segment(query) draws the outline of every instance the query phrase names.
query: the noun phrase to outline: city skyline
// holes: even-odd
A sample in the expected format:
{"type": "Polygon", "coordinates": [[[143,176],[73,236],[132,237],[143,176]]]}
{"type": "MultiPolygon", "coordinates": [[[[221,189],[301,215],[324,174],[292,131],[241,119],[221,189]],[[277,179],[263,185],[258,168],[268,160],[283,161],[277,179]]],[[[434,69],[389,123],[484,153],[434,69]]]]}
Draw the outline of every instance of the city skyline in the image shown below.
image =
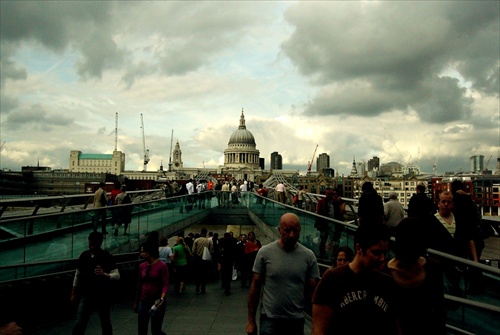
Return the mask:
{"type": "Polygon", "coordinates": [[[494,170],[500,142],[499,73],[500,24],[498,1],[362,2],[55,2],[32,1],[28,2],[1,2],[1,56],[0,168],[19,170],[21,166],[40,165],[67,169],[71,149],[89,153],[111,153],[115,147],[115,113],[119,114],[117,149],[126,153],[126,170],[142,170],[144,154],[140,114],[144,115],[144,133],[150,158],[148,172],[168,167],[172,128],[174,145],[179,140],[185,167],[215,167],[222,164],[229,137],[236,128],[243,107],[247,129],[255,135],[256,146],[269,169],[271,152],[279,152],[283,159],[283,168],[305,172],[315,149],[332,157],[330,165],[337,173],[349,175],[354,156],[357,162],[379,157],[381,162],[419,163],[422,172],[432,173],[436,162],[440,175],[446,171],[469,171],[471,156],[483,155],[485,162],[492,156],[488,169],[494,170]]]}

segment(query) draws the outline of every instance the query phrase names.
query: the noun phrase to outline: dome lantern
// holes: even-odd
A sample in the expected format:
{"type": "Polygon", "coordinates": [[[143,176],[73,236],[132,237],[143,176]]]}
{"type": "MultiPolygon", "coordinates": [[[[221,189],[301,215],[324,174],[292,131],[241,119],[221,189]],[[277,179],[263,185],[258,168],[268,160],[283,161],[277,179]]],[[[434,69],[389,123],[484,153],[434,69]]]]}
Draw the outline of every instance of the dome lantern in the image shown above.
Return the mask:
{"type": "Polygon", "coordinates": [[[254,149],[256,145],[254,137],[252,133],[246,129],[244,114],[243,109],[242,110],[238,129],[234,131],[229,140],[228,145],[232,146],[245,145],[251,145],[254,149]]]}

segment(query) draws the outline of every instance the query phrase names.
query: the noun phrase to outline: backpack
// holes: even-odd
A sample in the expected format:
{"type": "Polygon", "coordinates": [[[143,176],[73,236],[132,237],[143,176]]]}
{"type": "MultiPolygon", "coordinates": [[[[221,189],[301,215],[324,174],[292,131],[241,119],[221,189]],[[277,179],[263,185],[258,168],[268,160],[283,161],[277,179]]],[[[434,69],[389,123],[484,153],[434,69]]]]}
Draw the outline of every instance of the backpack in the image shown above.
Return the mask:
{"type": "Polygon", "coordinates": [[[105,191],[103,190],[100,197],[100,203],[102,207],[103,205],[103,207],[107,205],[106,197],[105,195],[105,191]]]}
{"type": "Polygon", "coordinates": [[[122,202],[122,204],[128,204],[132,203],[130,196],[127,194],[126,194],[122,202]]]}

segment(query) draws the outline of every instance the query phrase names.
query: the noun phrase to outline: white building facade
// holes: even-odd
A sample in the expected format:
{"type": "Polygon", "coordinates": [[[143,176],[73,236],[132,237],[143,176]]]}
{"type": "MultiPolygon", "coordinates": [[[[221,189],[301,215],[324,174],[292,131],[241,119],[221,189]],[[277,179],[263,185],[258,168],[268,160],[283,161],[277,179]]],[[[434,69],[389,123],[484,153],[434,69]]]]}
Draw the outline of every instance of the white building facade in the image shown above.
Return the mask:
{"type": "Polygon", "coordinates": [[[107,173],[119,175],[125,170],[125,153],[116,150],[111,154],[93,154],[95,153],[86,154],[76,150],[72,150],[70,153],[69,172],[101,173],[107,173]]]}

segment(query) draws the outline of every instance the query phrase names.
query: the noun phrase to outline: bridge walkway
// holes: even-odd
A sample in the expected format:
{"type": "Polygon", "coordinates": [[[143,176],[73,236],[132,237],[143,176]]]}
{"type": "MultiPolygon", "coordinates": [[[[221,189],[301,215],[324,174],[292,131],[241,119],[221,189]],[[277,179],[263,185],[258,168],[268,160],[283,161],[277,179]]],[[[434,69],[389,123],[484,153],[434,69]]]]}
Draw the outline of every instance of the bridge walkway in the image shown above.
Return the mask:
{"type": "MultiPolygon", "coordinates": [[[[220,281],[207,284],[207,294],[195,295],[194,283],[187,284],[186,291],[180,295],[173,293],[173,286],[167,297],[167,308],[162,330],[169,335],[235,335],[246,334],[245,329],[247,317],[247,302],[248,288],[241,288],[239,281],[232,281],[232,295],[225,296],[220,286],[220,281]]],[[[137,315],[133,311],[133,299],[114,305],[111,316],[114,334],[125,335],[137,335],[137,315]]],[[[71,334],[74,321],[69,320],[63,323],[55,325],[39,331],[34,335],[64,335],[71,334]]],[[[87,329],[87,334],[101,334],[100,323],[97,313],[93,313],[87,329]]]]}
{"type": "MultiPolygon", "coordinates": [[[[246,334],[245,329],[247,318],[247,299],[249,288],[240,286],[239,278],[232,282],[231,296],[225,296],[219,280],[214,280],[207,284],[207,294],[195,294],[194,282],[188,282],[185,291],[181,294],[176,294],[172,285],[166,299],[167,303],[166,315],[163,324],[163,331],[169,335],[235,335],[246,334]]],[[[133,299],[128,299],[123,302],[114,305],[111,315],[114,334],[125,335],[137,335],[137,315],[133,311],[133,299]]],[[[64,335],[71,334],[74,323],[74,319],[38,330],[32,335],[64,335]]],[[[87,334],[101,334],[100,323],[97,313],[93,313],[87,329],[87,334]]],[[[306,317],[305,329],[304,334],[311,334],[311,321],[306,317]]]]}
{"type": "MultiPolygon", "coordinates": [[[[455,311],[449,311],[448,318],[451,324],[475,334],[496,334],[499,327],[498,310],[498,272],[494,267],[482,265],[475,265],[488,273],[488,280],[486,289],[484,293],[476,296],[467,296],[467,300],[458,302],[465,304],[455,311]]],[[[106,242],[106,249],[121,245],[128,246],[130,250],[124,252],[136,252],[138,248],[131,243],[133,238],[137,243],[144,238],[143,233],[153,230],[168,228],[172,223],[189,218],[193,225],[202,224],[202,219],[208,214],[214,198],[206,209],[191,210],[190,214],[178,210],[187,203],[182,201],[173,203],[161,199],[156,203],[173,205],[166,208],[157,206],[153,203],[141,204],[138,212],[137,223],[137,230],[128,237],[107,235],[106,242]]],[[[308,243],[308,238],[314,238],[317,231],[314,227],[315,215],[273,202],[261,202],[252,200],[247,202],[248,210],[243,208],[222,210],[225,213],[214,214],[218,224],[234,225],[239,230],[243,222],[240,212],[245,212],[262,231],[257,233],[258,238],[264,235],[271,236],[280,216],[287,211],[296,212],[301,219],[303,227],[303,244],[308,243]]],[[[214,325],[216,319],[229,302],[234,300],[241,304],[241,310],[235,307],[230,309],[230,315],[235,317],[241,314],[244,321],[227,321],[226,324],[241,323],[241,327],[233,334],[244,334],[244,328],[246,317],[246,295],[244,291],[241,296],[237,296],[239,287],[235,285],[234,295],[228,298],[223,297],[217,282],[205,297],[211,297],[210,302],[220,306],[211,314],[212,321],[206,320],[197,322],[185,321],[189,327],[189,331],[180,331],[179,334],[220,334],[216,332],[202,332],[197,333],[190,330],[203,329],[205,323],[214,325]],[[219,292],[214,294],[210,292],[219,292]]],[[[112,322],[120,326],[129,323],[123,332],[116,329],[115,334],[136,334],[136,316],[132,311],[126,312],[132,304],[130,299],[116,306],[112,322]],[[122,322],[121,316],[120,309],[124,309],[122,322]]],[[[205,313],[198,312],[199,299],[204,297],[194,296],[191,291],[192,298],[175,302],[176,296],[169,295],[172,302],[172,314],[177,315],[176,309],[186,307],[192,313],[178,312],[183,317],[190,317],[197,318],[205,313]]],[[[78,255],[85,245],[85,240],[89,230],[88,226],[82,231],[71,231],[66,238],[70,244],[72,254],[78,255]]],[[[346,244],[352,246],[352,234],[353,230],[349,225],[345,225],[342,235],[342,245],[346,244]]],[[[72,322],[68,323],[60,323],[49,332],[41,333],[42,329],[36,333],[30,332],[30,334],[68,334],[68,328],[58,333],[58,327],[72,327],[72,322]]],[[[44,259],[48,259],[48,254],[40,249],[40,241],[32,245],[38,247],[38,254],[43,254],[44,259]]],[[[199,232],[197,228],[191,224],[184,226],[188,231],[199,232]]],[[[25,247],[23,252],[24,256],[33,254],[32,250],[25,247]]],[[[130,287],[123,292],[127,297],[134,294],[130,287]]],[[[169,325],[170,319],[175,325],[175,320],[171,320],[168,312],[165,324],[169,325]]],[[[491,237],[493,245],[498,244],[498,237],[491,237]]],[[[229,325],[222,333],[231,334],[229,325]]],[[[164,329],[170,334],[174,334],[168,327],[164,329]]],[[[202,306],[208,308],[209,304],[203,301],[202,306]]],[[[187,291],[183,297],[187,298],[191,295],[187,291]]],[[[97,334],[101,332],[89,331],[88,334],[97,334]]],[[[33,316],[28,316],[26,321],[33,320],[33,316]]],[[[10,271],[10,266],[5,266],[5,271],[10,271]]],[[[2,253],[14,251],[9,248],[2,253]]],[[[239,233],[235,228],[235,236],[239,233]]],[[[21,279],[17,278],[19,284],[21,279]]],[[[63,300],[67,301],[64,295],[63,300]]],[[[456,261],[449,257],[451,261],[456,261]]],[[[56,254],[61,255],[60,251],[56,254]]]]}

